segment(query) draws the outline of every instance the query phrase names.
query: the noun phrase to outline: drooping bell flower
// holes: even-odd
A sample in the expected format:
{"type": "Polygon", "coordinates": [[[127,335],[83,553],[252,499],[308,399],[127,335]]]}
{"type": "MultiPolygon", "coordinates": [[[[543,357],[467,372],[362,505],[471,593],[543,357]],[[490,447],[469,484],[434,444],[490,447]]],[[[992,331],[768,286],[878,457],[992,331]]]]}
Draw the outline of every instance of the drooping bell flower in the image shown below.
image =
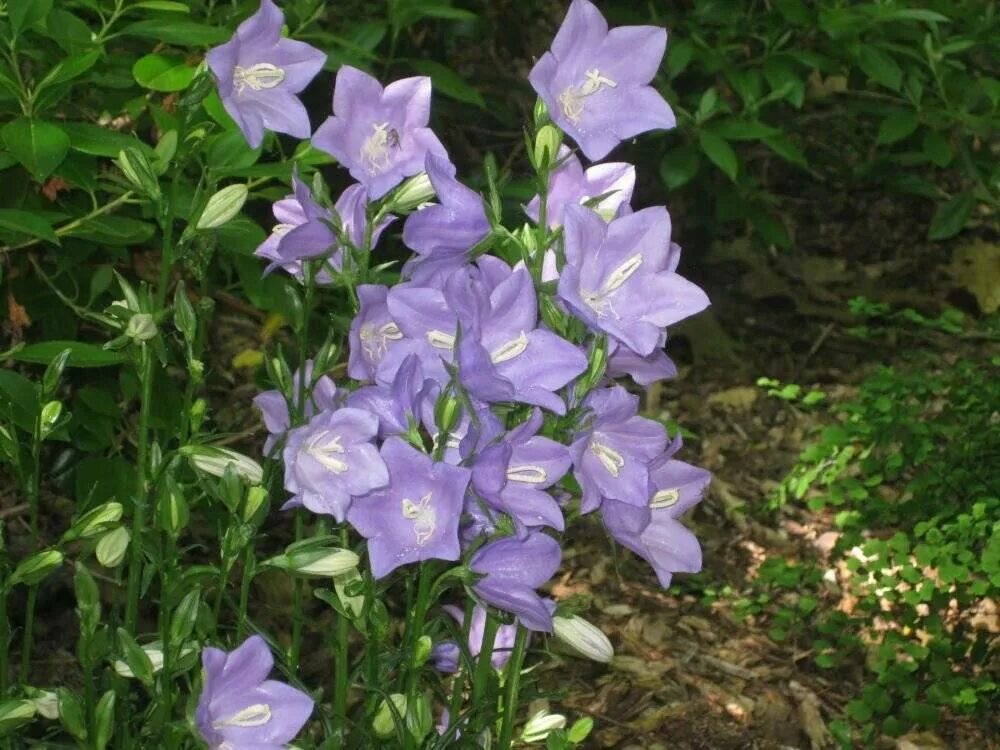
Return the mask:
{"type": "Polygon", "coordinates": [[[667,444],[666,431],[662,424],[638,415],[639,399],[619,385],[590,391],[582,406],[587,410],[586,429],[576,435],[570,449],[573,461],[574,473],[582,489],[581,512],[588,513],[597,509],[606,498],[645,508],[648,500],[649,464],[664,451],[667,444]]]}
{"type": "MultiPolygon", "coordinates": [[[[561,146],[557,159],[558,166],[549,176],[546,204],[546,220],[549,227],[555,229],[562,226],[566,205],[582,205],[599,198],[597,204],[590,207],[608,221],[630,211],[630,203],[636,180],[635,166],[625,163],[606,163],[596,164],[584,170],[580,161],[568,147],[561,146]]],[[[534,221],[540,221],[540,196],[536,195],[525,207],[525,212],[534,221]]]]}
{"type": "Polygon", "coordinates": [[[669,215],[664,207],[647,208],[607,223],[592,210],[576,205],[567,207],[564,230],[566,262],[559,279],[558,294],[572,312],[593,329],[604,332],[626,345],[639,356],[647,356],[655,350],[660,340],[663,328],[701,311],[710,303],[701,289],[674,272],[671,267],[674,257],[670,241],[671,224],[669,215]]]}
{"type": "Polygon", "coordinates": [[[438,203],[429,205],[410,215],[404,224],[403,243],[418,254],[405,265],[405,272],[408,278],[422,284],[430,274],[445,272],[468,262],[468,251],[485,238],[491,230],[481,195],[463,184],[455,178],[456,169],[449,161],[429,153],[426,160],[426,171],[438,198],[438,203]]]}
{"type": "Polygon", "coordinates": [[[381,285],[362,284],[356,288],[361,308],[351,323],[349,331],[349,354],[347,372],[350,377],[361,382],[374,382],[377,371],[387,352],[405,336],[390,314],[387,304],[388,287],[381,285]]]}
{"type": "Polygon", "coordinates": [[[381,447],[381,454],[389,473],[389,485],[354,500],[348,513],[347,520],[367,541],[368,554],[373,574],[376,578],[383,578],[401,565],[430,559],[457,560],[460,554],[458,528],[463,500],[470,477],[470,470],[440,462],[436,463],[428,456],[398,437],[388,437],[381,447]]]}
{"type": "Polygon", "coordinates": [[[486,603],[515,615],[521,624],[530,630],[552,632],[552,611],[536,590],[554,576],[561,560],[561,551],[557,540],[541,532],[532,532],[523,537],[506,537],[486,544],[473,555],[469,565],[471,571],[485,576],[474,584],[473,589],[486,603]]]}
{"type": "Polygon", "coordinates": [[[656,75],[666,48],[667,35],[663,28],[651,26],[626,26],[609,29],[606,21],[595,5],[587,0],[574,0],[549,50],[542,56],[528,75],[532,86],[546,104],[553,121],[576,141],[589,159],[595,161],[602,159],[621,141],[650,130],[673,128],[676,123],[675,116],[665,100],[650,83],[656,75]]]}
{"type": "Polygon", "coordinates": [[[645,559],[653,568],[661,585],[668,587],[675,572],[697,572],[701,569],[702,557],[700,544],[694,534],[681,523],[680,517],[700,501],[711,479],[711,474],[707,470],[670,458],[681,445],[679,439],[650,466],[649,502],[644,508],[613,500],[606,500],[601,507],[602,518],[610,534],[620,543],[645,559]]]}
{"type": "Polygon", "coordinates": [[[606,374],[609,378],[630,377],[636,384],[647,387],[662,380],[676,377],[678,371],[674,363],[663,350],[666,340],[666,333],[662,331],[660,341],[652,353],[645,356],[639,355],[620,342],[613,340],[609,341],[609,347],[606,374]]]}
{"type": "Polygon", "coordinates": [[[368,411],[376,416],[379,422],[379,437],[384,438],[393,435],[405,435],[418,427],[424,416],[426,402],[430,400],[437,389],[437,384],[423,377],[423,371],[418,357],[409,354],[396,372],[393,382],[388,385],[377,384],[363,387],[351,393],[347,400],[347,405],[368,411]]]}
{"type": "Polygon", "coordinates": [[[202,656],[204,682],[196,712],[196,722],[199,732],[211,750],[230,750],[237,748],[260,750],[283,750],[296,736],[308,720],[315,704],[307,694],[282,682],[267,679],[273,668],[273,657],[265,641],[255,634],[230,653],[210,647],[204,649],[202,656]]]}
{"type": "MultiPolygon", "coordinates": [[[[270,456],[274,447],[290,426],[288,403],[279,390],[269,390],[260,393],[253,400],[254,405],[260,410],[265,426],[269,434],[265,442],[263,450],[265,456],[270,456]]],[[[323,375],[317,379],[311,390],[309,399],[302,405],[303,417],[308,419],[320,411],[335,409],[338,398],[336,385],[330,377],[323,375]]],[[[293,397],[294,401],[293,407],[298,405],[302,391],[301,385],[304,380],[308,390],[313,374],[313,360],[306,360],[304,370],[304,379],[298,369],[292,376],[293,397]]]]}
{"type": "MultiPolygon", "coordinates": [[[[491,655],[490,660],[493,668],[501,671],[509,659],[516,637],[516,627],[512,625],[500,625],[496,630],[492,646],[489,649],[491,655]]],[[[437,644],[432,651],[432,658],[435,668],[441,672],[452,673],[459,671],[461,660],[461,650],[457,642],[449,640],[437,644]]],[[[475,660],[483,649],[487,613],[483,607],[476,605],[473,610],[469,626],[468,645],[468,653],[475,660]]],[[[446,605],[442,608],[457,622],[460,628],[464,626],[465,615],[462,609],[451,605],[446,605]]]]}
{"type": "Polygon", "coordinates": [[[332,515],[341,523],[353,499],[389,483],[389,474],[380,453],[372,442],[377,435],[379,423],[376,416],[360,409],[345,407],[335,411],[321,412],[303,426],[291,431],[283,455],[285,470],[285,488],[294,495],[282,508],[303,506],[315,513],[332,515]]]}
{"type": "Polygon", "coordinates": [[[383,88],[375,78],[349,65],[342,65],[337,74],[333,98],[333,114],[317,130],[312,140],[314,146],[336,158],[356,180],[366,186],[372,200],[380,198],[404,179],[423,171],[428,152],[447,159],[443,145],[428,127],[431,101],[431,79],[427,77],[412,77],[396,81],[383,88]]]}
{"type": "Polygon", "coordinates": [[[379,380],[388,381],[392,379],[404,359],[409,355],[416,355],[420,360],[425,377],[432,379],[444,387],[450,379],[444,364],[453,361],[458,322],[456,311],[449,303],[441,289],[415,282],[405,282],[396,285],[389,290],[386,301],[388,313],[398,326],[402,340],[388,351],[379,364],[376,376],[379,380]]]}
{"type": "Polygon", "coordinates": [[[303,90],[322,68],[326,59],[325,53],[305,43],[280,37],[285,16],[272,0],[262,0],[258,11],[238,26],[235,34],[228,42],[212,49],[206,55],[207,62],[216,79],[221,100],[226,110],[239,127],[251,147],[256,148],[261,145],[265,129],[307,140],[312,132],[307,110],[296,95],[303,90]]]}

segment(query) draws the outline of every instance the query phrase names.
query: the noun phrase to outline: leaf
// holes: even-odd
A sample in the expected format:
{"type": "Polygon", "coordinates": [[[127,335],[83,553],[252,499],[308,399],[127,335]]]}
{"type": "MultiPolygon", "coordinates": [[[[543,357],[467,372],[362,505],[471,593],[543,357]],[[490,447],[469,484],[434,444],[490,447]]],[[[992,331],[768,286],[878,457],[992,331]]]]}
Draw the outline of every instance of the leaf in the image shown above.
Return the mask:
{"type": "Polygon", "coordinates": [[[881,123],[877,138],[877,143],[885,145],[895,143],[906,138],[915,131],[919,123],[916,112],[909,110],[901,110],[891,114],[881,123]]]}
{"type": "Polygon", "coordinates": [[[82,238],[98,243],[104,243],[110,245],[132,245],[141,243],[151,238],[155,232],[155,227],[151,224],[127,217],[119,216],[102,215],[91,218],[85,223],[71,230],[67,235],[82,238]]]}
{"type": "Polygon", "coordinates": [[[726,140],[707,130],[702,130],[699,134],[699,143],[702,150],[715,165],[735,182],[738,172],[738,159],[735,152],[726,140]]]}
{"type": "Polygon", "coordinates": [[[60,244],[58,236],[54,232],[52,224],[37,214],[32,212],[10,209],[0,209],[0,227],[42,239],[56,245],[60,244]]]}
{"type": "Polygon", "coordinates": [[[135,3],[128,8],[129,10],[136,9],[144,9],[168,12],[189,13],[190,9],[187,4],[170,0],[145,0],[135,3]]]}
{"type": "Polygon", "coordinates": [[[894,91],[899,91],[902,84],[903,72],[892,56],[868,44],[864,44],[860,48],[858,56],[858,62],[861,69],[869,78],[894,91]]]}
{"type": "Polygon", "coordinates": [[[181,58],[155,54],[148,54],[137,60],[132,69],[133,77],[141,86],[155,91],[168,92],[182,91],[191,83],[195,73],[195,69],[186,65],[181,58]]]}
{"type": "Polygon", "coordinates": [[[885,15],[881,20],[889,21],[894,20],[918,20],[928,22],[939,22],[947,23],[951,20],[942,14],[932,10],[915,8],[902,8],[897,10],[893,10],[885,15]]]}
{"type": "Polygon", "coordinates": [[[44,87],[68,81],[81,75],[91,68],[101,58],[102,49],[94,49],[83,53],[72,55],[61,61],[51,69],[37,86],[36,92],[44,87]]]}
{"type": "Polygon", "coordinates": [[[943,240],[958,234],[966,225],[976,202],[973,192],[964,192],[955,196],[938,206],[932,219],[927,237],[933,241],[943,240]]]}
{"type": "Polygon", "coordinates": [[[15,425],[24,430],[29,432],[33,430],[36,417],[40,408],[39,402],[38,389],[34,383],[23,376],[10,370],[0,370],[0,415],[6,418],[9,413],[15,425]]]}
{"type": "Polygon", "coordinates": [[[146,144],[130,134],[117,132],[94,124],[81,122],[67,122],[60,126],[69,137],[72,148],[77,151],[95,156],[116,157],[123,150],[129,148],[137,148],[148,156],[153,156],[153,150],[146,144]]]}
{"type": "Polygon", "coordinates": [[[21,30],[28,27],[44,18],[52,8],[54,0],[7,0],[7,11],[13,35],[17,36],[21,30]]]}
{"type": "Polygon", "coordinates": [[[410,61],[411,66],[418,72],[430,76],[434,87],[451,98],[486,109],[486,102],[477,90],[469,84],[454,70],[433,60],[415,59],[410,61]]]}
{"type": "Polygon", "coordinates": [[[670,43],[667,55],[667,68],[672,79],[676,77],[687,68],[693,56],[695,50],[693,42],[687,39],[682,39],[681,41],[670,43]]]}
{"type": "Polygon", "coordinates": [[[40,183],[65,159],[70,147],[70,139],[60,127],[48,122],[22,117],[5,125],[0,130],[0,135],[7,149],[29,172],[40,183]]]}
{"type": "Polygon", "coordinates": [[[699,152],[694,147],[684,146],[679,148],[668,151],[661,160],[659,166],[660,175],[666,187],[670,190],[678,189],[689,182],[697,174],[700,164],[699,152]]]}
{"type": "Polygon", "coordinates": [[[209,26],[191,21],[164,21],[160,19],[147,19],[130,24],[122,28],[119,33],[128,36],[136,36],[151,39],[170,44],[189,47],[198,47],[216,45],[229,39],[230,33],[227,29],[209,26]]]}
{"type": "Polygon", "coordinates": [[[946,136],[940,132],[935,130],[928,130],[924,137],[922,149],[924,154],[932,163],[941,168],[945,167],[952,161],[953,155],[950,144],[946,136]]]}
{"type": "Polygon", "coordinates": [[[125,361],[124,355],[120,352],[106,350],[99,346],[90,343],[71,341],[59,341],[53,340],[28,345],[14,353],[13,358],[18,361],[39,364],[47,364],[64,350],[69,349],[70,353],[67,366],[84,368],[109,366],[119,364],[125,361]]]}
{"type": "Polygon", "coordinates": [[[711,132],[726,140],[759,140],[779,135],[782,131],[774,127],[758,121],[749,121],[734,117],[728,117],[713,124],[710,128],[711,132]]]}

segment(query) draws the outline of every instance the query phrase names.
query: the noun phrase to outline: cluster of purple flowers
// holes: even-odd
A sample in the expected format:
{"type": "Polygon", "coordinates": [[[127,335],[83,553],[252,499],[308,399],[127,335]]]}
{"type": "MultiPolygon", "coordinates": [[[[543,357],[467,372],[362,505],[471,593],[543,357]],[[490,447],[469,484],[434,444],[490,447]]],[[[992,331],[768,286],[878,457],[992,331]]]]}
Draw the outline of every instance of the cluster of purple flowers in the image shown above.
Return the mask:
{"type": "MultiPolygon", "coordinates": [[[[639,415],[639,399],[612,379],[626,376],[642,387],[677,372],[664,352],[667,327],[707,307],[708,299],[699,288],[676,273],[680,250],[671,240],[671,219],[665,207],[631,210],[635,168],[622,162],[586,166],[564,145],[551,159],[547,190],[524,207],[536,225],[544,212],[543,246],[523,244],[516,264],[478,250],[497,228],[480,195],[461,183],[443,145],[429,128],[431,81],[422,76],[382,85],[366,73],[345,65],[337,72],[332,114],[312,135],[313,146],[332,155],[356,180],[330,209],[321,205],[296,175],[293,194],[273,206],[278,225],[257,254],[301,280],[330,285],[363,254],[370,254],[399,209],[404,180],[425,176],[437,202],[418,206],[404,221],[401,240],[414,254],[397,285],[357,284],[358,311],[349,331],[348,375],[356,382],[341,388],[306,371],[312,394],[296,408],[308,421],[294,428],[288,410],[303,394],[262,393],[256,400],[270,435],[266,451],[281,445],[289,503],[346,523],[365,539],[372,574],[380,579],[402,566],[426,560],[461,561],[476,576],[472,588],[480,602],[509,612],[530,631],[552,631],[554,605],[537,592],[559,568],[566,507],[578,493],[580,513],[599,512],[610,535],[648,561],[665,587],[674,572],[700,569],[700,545],[678,517],[699,501],[709,479],[708,472],[672,458],[681,442],[669,440],[663,424],[639,415]],[[541,301],[564,325],[539,314],[541,301]]],[[[673,113],[651,83],[665,50],[666,32],[656,27],[609,28],[592,2],[574,0],[551,48],[529,75],[553,122],[592,160],[604,158],[622,139],[674,124],[673,113]]],[[[280,38],[282,15],[270,0],[262,0],[260,12],[240,26],[234,38],[208,55],[224,104],[253,146],[260,143],[265,128],[301,137],[312,133],[307,114],[295,96],[322,67],[324,54],[302,43],[280,38]]],[[[434,659],[443,670],[457,669],[457,646],[443,643],[434,659]]],[[[479,651],[485,611],[478,607],[473,614],[469,650],[479,651]]],[[[207,733],[235,726],[229,719],[203,725],[207,733]]],[[[513,640],[513,629],[500,629],[496,647],[513,640]]]]}

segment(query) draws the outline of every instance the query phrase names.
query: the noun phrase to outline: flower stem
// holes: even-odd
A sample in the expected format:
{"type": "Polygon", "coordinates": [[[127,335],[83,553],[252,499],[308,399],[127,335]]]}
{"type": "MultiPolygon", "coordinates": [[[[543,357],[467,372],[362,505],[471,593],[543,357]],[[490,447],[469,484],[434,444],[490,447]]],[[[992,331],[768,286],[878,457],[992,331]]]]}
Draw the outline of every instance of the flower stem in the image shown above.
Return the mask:
{"type": "Polygon", "coordinates": [[[499,740],[497,746],[498,750],[510,750],[517,713],[520,684],[521,672],[528,632],[522,625],[518,624],[513,649],[506,668],[503,704],[503,712],[499,740]]]}
{"type": "Polygon", "coordinates": [[[244,550],[244,561],[240,592],[239,609],[237,624],[237,641],[241,642],[245,638],[249,597],[255,563],[255,545],[252,538],[244,550]]]}
{"type": "Polygon", "coordinates": [[[30,672],[30,662],[33,643],[33,634],[38,585],[30,585],[28,590],[21,657],[20,672],[20,680],[22,684],[28,684],[28,680],[30,672]]]}
{"type": "Polygon", "coordinates": [[[429,598],[433,576],[433,565],[429,562],[425,561],[421,566],[415,603],[412,611],[412,615],[405,634],[406,673],[407,677],[405,694],[410,698],[416,689],[423,664],[415,664],[415,658],[416,645],[422,633],[429,603],[429,598]]]}
{"type": "Polygon", "coordinates": [[[149,424],[153,385],[153,356],[147,344],[142,344],[140,356],[140,379],[142,388],[137,443],[136,476],[135,493],[133,503],[132,534],[129,556],[125,628],[131,635],[135,636],[138,617],[140,586],[142,575],[142,545],[146,522],[147,506],[147,471],[149,447],[149,424]]]}
{"type": "Polygon", "coordinates": [[[499,624],[495,616],[487,609],[483,635],[483,646],[476,662],[473,676],[472,699],[472,710],[476,716],[482,715],[480,707],[486,704],[484,700],[489,688],[489,682],[492,669],[492,649],[499,624]]]}
{"type": "MultiPolygon", "coordinates": [[[[334,721],[338,723],[338,732],[342,743],[346,734],[347,722],[347,702],[349,686],[349,670],[348,657],[349,635],[349,623],[346,614],[338,612],[336,633],[333,696],[333,707],[334,721]]],[[[345,550],[349,545],[348,531],[345,525],[341,530],[341,541],[345,550]]]]}
{"type": "Polygon", "coordinates": [[[10,630],[7,609],[7,602],[8,592],[5,586],[0,589],[0,701],[6,697],[8,672],[10,635],[10,630]]]}

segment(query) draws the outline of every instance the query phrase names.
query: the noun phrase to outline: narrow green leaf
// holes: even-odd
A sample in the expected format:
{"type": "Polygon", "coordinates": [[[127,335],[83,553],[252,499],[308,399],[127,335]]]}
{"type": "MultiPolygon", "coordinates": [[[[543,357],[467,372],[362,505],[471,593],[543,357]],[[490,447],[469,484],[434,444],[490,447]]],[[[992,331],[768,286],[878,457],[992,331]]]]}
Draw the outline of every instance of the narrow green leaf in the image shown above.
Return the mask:
{"type": "Polygon", "coordinates": [[[193,47],[210,46],[226,41],[230,35],[230,31],[224,28],[214,27],[191,21],[182,20],[165,22],[161,19],[146,19],[129,24],[119,31],[123,35],[154,39],[160,42],[182,46],[193,47]]]}
{"type": "Polygon", "coordinates": [[[129,10],[138,9],[143,9],[168,12],[190,13],[190,8],[186,3],[178,2],[171,0],[144,0],[135,3],[128,8],[129,10]]]}
{"type": "Polygon", "coordinates": [[[132,245],[144,242],[152,237],[155,232],[155,228],[152,224],[127,217],[120,216],[102,215],[91,219],[66,234],[70,236],[79,237],[94,242],[112,245],[132,245]]]}
{"type": "Polygon", "coordinates": [[[711,132],[726,140],[760,140],[779,135],[783,132],[777,128],[755,120],[751,121],[745,120],[735,117],[728,117],[721,120],[715,121],[710,127],[711,132]]]}
{"type": "Polygon", "coordinates": [[[48,364],[65,350],[69,348],[70,354],[66,366],[86,368],[111,366],[119,364],[126,360],[120,352],[106,350],[97,345],[83,342],[71,341],[58,341],[54,340],[30,344],[14,353],[13,358],[18,361],[39,364],[48,364]]]}
{"type": "Polygon", "coordinates": [[[972,192],[964,192],[955,196],[938,206],[932,219],[928,234],[929,240],[936,241],[946,239],[956,235],[965,227],[975,206],[976,200],[972,192]]]}
{"type": "Polygon", "coordinates": [[[702,150],[711,161],[731,179],[735,181],[738,173],[738,159],[735,152],[726,140],[707,130],[702,130],[699,134],[699,143],[702,150]]]}
{"type": "Polygon", "coordinates": [[[69,56],[60,62],[51,69],[37,86],[36,92],[42,88],[74,79],[89,70],[101,58],[102,50],[94,49],[86,52],[69,56]]]}
{"type": "Polygon", "coordinates": [[[90,155],[114,158],[125,148],[137,148],[148,156],[153,156],[152,148],[134,136],[127,133],[117,132],[94,124],[82,122],[68,122],[60,124],[62,128],[69,137],[71,146],[74,150],[90,155]]]}
{"type": "Polygon", "coordinates": [[[0,131],[0,135],[7,149],[29,172],[39,183],[55,170],[67,155],[70,147],[70,140],[66,133],[58,126],[48,122],[22,117],[4,125],[0,131]]]}
{"type": "Polygon", "coordinates": [[[446,66],[433,60],[415,59],[409,61],[413,68],[418,72],[431,77],[434,88],[448,97],[486,109],[486,102],[478,91],[464,80],[457,72],[446,66]]]}
{"type": "Polygon", "coordinates": [[[58,236],[54,232],[52,224],[44,218],[36,213],[12,209],[0,209],[0,227],[42,239],[56,245],[60,244],[58,236]]]}

